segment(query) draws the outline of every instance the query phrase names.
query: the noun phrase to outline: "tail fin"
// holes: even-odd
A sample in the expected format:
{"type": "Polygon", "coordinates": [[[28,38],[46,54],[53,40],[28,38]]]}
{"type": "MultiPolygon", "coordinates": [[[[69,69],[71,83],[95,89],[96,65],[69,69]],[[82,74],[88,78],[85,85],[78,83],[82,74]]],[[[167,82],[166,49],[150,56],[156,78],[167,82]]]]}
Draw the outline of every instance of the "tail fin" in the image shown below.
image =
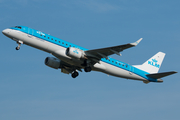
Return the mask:
{"type": "Polygon", "coordinates": [[[158,73],[159,70],[163,60],[165,56],[165,53],[161,52],[159,52],[156,54],[144,63],[141,65],[134,65],[134,67],[135,67],[142,70],[152,74],[153,73],[158,73]]]}

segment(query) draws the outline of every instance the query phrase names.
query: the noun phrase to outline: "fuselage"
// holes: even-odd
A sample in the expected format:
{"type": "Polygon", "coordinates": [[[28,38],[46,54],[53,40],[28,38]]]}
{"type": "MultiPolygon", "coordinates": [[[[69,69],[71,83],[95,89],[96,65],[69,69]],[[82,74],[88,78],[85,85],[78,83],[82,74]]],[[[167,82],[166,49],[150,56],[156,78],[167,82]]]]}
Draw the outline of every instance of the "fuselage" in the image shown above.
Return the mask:
{"type": "MultiPolygon", "coordinates": [[[[24,26],[18,26],[14,27],[3,30],[3,34],[15,41],[19,41],[25,44],[44,51],[50,53],[59,59],[73,66],[77,66],[81,68],[85,67],[83,65],[82,67],[83,61],[83,60],[78,59],[74,59],[66,55],[66,52],[67,48],[72,47],[77,48],[83,51],[89,50],[87,49],[71,43],[58,38],[54,37],[50,35],[37,30],[32,29],[24,26]]],[[[102,72],[113,76],[120,77],[128,79],[132,79],[137,80],[154,82],[158,82],[158,80],[153,78],[147,77],[146,75],[150,73],[148,73],[135,67],[115,59],[108,57],[108,59],[104,58],[103,58],[98,62],[92,66],[92,70],[102,72]]]]}

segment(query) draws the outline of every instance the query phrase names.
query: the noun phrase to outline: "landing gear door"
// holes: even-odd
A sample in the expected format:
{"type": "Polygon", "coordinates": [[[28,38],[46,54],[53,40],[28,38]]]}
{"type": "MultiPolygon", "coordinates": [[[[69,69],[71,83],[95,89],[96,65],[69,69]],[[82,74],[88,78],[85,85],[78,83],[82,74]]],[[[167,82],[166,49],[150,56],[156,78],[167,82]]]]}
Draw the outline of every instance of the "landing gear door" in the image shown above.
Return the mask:
{"type": "Polygon", "coordinates": [[[134,69],[134,67],[129,65],[129,74],[132,75],[133,75],[134,69]]]}

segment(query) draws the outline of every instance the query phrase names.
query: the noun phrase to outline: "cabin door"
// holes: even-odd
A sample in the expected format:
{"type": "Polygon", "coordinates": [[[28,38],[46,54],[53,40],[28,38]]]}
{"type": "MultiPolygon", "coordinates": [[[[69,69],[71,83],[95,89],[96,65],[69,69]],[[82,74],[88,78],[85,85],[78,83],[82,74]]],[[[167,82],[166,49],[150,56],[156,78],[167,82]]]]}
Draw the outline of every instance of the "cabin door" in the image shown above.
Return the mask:
{"type": "Polygon", "coordinates": [[[129,65],[129,74],[132,75],[134,71],[134,67],[129,65]]]}
{"type": "Polygon", "coordinates": [[[29,28],[28,29],[28,37],[32,37],[33,35],[33,31],[34,33],[33,29],[29,28]]]}

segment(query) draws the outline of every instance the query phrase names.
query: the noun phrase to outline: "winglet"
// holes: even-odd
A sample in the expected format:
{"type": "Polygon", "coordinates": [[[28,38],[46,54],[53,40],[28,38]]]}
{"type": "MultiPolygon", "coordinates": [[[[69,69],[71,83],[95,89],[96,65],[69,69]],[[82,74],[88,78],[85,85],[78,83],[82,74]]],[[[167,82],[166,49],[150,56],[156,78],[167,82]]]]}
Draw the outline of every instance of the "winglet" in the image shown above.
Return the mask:
{"type": "Polygon", "coordinates": [[[143,38],[140,38],[140,39],[133,43],[130,43],[130,44],[135,46],[138,45],[143,38]]]}

